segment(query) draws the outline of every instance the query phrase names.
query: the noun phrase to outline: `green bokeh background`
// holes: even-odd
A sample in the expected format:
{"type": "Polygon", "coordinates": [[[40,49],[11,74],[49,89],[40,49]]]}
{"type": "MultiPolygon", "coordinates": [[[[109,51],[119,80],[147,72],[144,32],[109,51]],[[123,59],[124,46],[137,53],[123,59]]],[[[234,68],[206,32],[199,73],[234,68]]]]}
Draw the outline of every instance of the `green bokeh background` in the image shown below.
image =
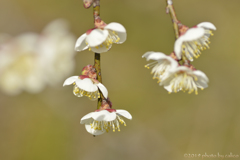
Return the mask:
{"type": "MultiPolygon", "coordinates": [[[[201,56],[193,62],[194,66],[205,73],[210,80],[208,89],[200,90],[198,95],[183,93],[169,94],[153,80],[149,70],[143,67],[148,62],[140,57],[147,51],[160,51],[167,54],[172,52],[175,39],[170,16],[165,13],[166,0],[101,0],[101,17],[106,23],[118,22],[124,25],[127,30],[128,37],[126,43],[119,45],[114,45],[110,51],[102,54],[101,60],[103,83],[108,89],[110,98],[115,109],[126,109],[133,115],[133,121],[126,120],[128,127],[121,127],[121,132],[112,133],[112,132],[95,137],[86,132],[85,127],[79,124],[80,117],[96,109],[96,102],[90,101],[86,98],[78,98],[72,95],[72,87],[63,87],[59,83],[57,88],[49,87],[39,94],[23,93],[17,96],[8,96],[0,91],[0,160],[128,160],[133,159],[144,160],[151,159],[175,160],[190,159],[184,157],[184,153],[193,154],[231,154],[240,155],[240,99],[239,95],[240,85],[239,61],[240,25],[240,0],[173,0],[178,19],[185,25],[192,26],[205,21],[211,22],[218,28],[211,40],[210,50],[205,50],[201,56]]],[[[56,18],[63,18],[69,21],[73,33],[78,37],[93,26],[92,8],[85,10],[81,0],[0,0],[0,32],[8,33],[12,35],[17,35],[23,32],[32,31],[40,33],[44,26],[56,18]]],[[[68,75],[79,75],[82,68],[88,64],[93,64],[94,53],[86,51],[75,54],[76,67],[74,72],[68,75]]]]}

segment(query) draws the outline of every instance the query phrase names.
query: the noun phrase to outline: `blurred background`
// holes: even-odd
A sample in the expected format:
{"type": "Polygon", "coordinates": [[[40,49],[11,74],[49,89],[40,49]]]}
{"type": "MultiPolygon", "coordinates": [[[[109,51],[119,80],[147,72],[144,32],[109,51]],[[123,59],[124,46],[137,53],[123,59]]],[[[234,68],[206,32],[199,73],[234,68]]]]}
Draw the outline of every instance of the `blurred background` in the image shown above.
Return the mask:
{"type": "MultiPolygon", "coordinates": [[[[205,21],[212,22],[217,28],[211,40],[211,49],[204,51],[200,57],[193,62],[194,66],[205,73],[210,80],[208,89],[198,91],[199,95],[183,93],[183,92],[169,94],[163,87],[157,84],[157,80],[153,80],[149,70],[143,67],[148,62],[140,57],[147,51],[158,51],[168,54],[172,52],[175,39],[170,16],[165,13],[166,0],[151,0],[147,1],[131,0],[101,0],[101,17],[106,23],[118,22],[124,25],[127,30],[128,37],[126,42],[120,45],[114,45],[110,51],[101,55],[101,63],[103,79],[103,83],[108,89],[110,98],[115,109],[124,109],[129,111],[133,117],[132,121],[126,120],[127,127],[121,126],[121,132],[111,132],[95,137],[86,132],[84,125],[79,124],[79,119],[86,114],[95,110],[97,105],[97,101],[89,101],[87,97],[81,98],[72,95],[72,86],[62,87],[64,80],[71,76],[80,74],[83,67],[89,64],[93,64],[94,53],[87,51],[77,53],[73,52],[76,38],[93,27],[92,8],[85,9],[81,0],[40,0],[0,0],[0,33],[5,33],[14,37],[31,32],[41,35],[46,34],[46,26],[55,19],[61,18],[68,21],[70,28],[65,32],[71,34],[71,40],[66,40],[67,35],[62,35],[57,38],[60,42],[55,43],[57,59],[54,63],[55,69],[48,73],[38,73],[46,79],[39,92],[35,93],[24,90],[12,94],[3,89],[0,90],[0,160],[91,160],[95,159],[102,160],[125,160],[136,159],[141,160],[152,159],[177,160],[188,159],[185,154],[202,154],[240,155],[240,104],[239,89],[240,73],[239,52],[240,32],[239,28],[240,0],[173,0],[178,19],[185,25],[192,26],[205,21]],[[62,60],[66,58],[68,53],[71,58],[63,64],[69,68],[63,71],[58,70],[62,60]],[[64,54],[57,55],[61,50],[61,46],[70,41],[74,41],[68,45],[71,50],[65,50],[64,54]]],[[[32,49],[39,56],[41,49],[37,40],[36,47],[32,49]]],[[[6,62],[0,51],[1,65],[6,62]]],[[[11,86],[18,82],[9,82],[10,90],[14,90],[11,86]]],[[[34,87],[37,80],[30,80],[34,87]]],[[[53,68],[51,61],[47,69],[53,68]]],[[[0,81],[5,77],[1,76],[0,81]]],[[[4,82],[8,82],[7,77],[4,82]]]]}

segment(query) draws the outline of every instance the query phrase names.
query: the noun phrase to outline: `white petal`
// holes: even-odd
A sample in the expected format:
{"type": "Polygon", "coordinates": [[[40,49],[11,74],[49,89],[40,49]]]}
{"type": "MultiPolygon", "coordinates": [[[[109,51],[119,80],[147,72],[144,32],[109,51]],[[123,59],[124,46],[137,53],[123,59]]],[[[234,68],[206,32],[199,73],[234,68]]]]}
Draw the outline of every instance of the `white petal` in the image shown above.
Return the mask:
{"type": "Polygon", "coordinates": [[[178,38],[175,42],[174,47],[174,51],[176,55],[177,58],[180,59],[181,59],[182,46],[183,40],[182,36],[178,38]]]}
{"type": "Polygon", "coordinates": [[[169,61],[171,65],[171,68],[169,69],[176,69],[178,66],[179,65],[177,61],[171,57],[169,56],[168,55],[165,59],[169,61]]]}
{"type": "Polygon", "coordinates": [[[93,84],[92,80],[90,78],[86,78],[82,80],[80,79],[78,79],[75,81],[77,86],[81,89],[82,89],[88,92],[94,92],[98,90],[97,86],[93,84]]]}
{"type": "Polygon", "coordinates": [[[105,128],[102,132],[102,130],[96,130],[89,125],[91,124],[85,124],[85,127],[87,131],[88,132],[93,135],[100,135],[106,132],[105,128]]]}
{"type": "Polygon", "coordinates": [[[146,59],[147,61],[152,60],[156,60],[163,59],[167,57],[169,57],[163,53],[159,52],[149,52],[145,53],[142,57],[146,57],[146,59]]]}
{"type": "Polygon", "coordinates": [[[132,117],[130,113],[128,111],[124,110],[116,110],[116,112],[117,114],[122,116],[128,119],[132,119],[132,117]]]}
{"type": "Polygon", "coordinates": [[[182,35],[183,39],[183,41],[191,41],[196,40],[202,37],[203,35],[204,37],[205,30],[202,28],[190,28],[189,31],[188,29],[184,35],[182,35]]]}
{"type": "Polygon", "coordinates": [[[92,118],[97,121],[103,121],[106,117],[110,116],[108,115],[111,113],[106,110],[102,110],[98,112],[94,112],[94,114],[92,114],[92,118]]]}
{"type": "Polygon", "coordinates": [[[75,82],[78,78],[78,76],[73,76],[68,78],[64,81],[64,82],[63,86],[68,85],[70,85],[75,82]]]}
{"type": "Polygon", "coordinates": [[[108,121],[106,122],[112,121],[116,119],[116,112],[110,112],[112,113],[108,112],[110,113],[105,117],[103,121],[108,121]]]}
{"type": "Polygon", "coordinates": [[[121,39],[116,43],[119,44],[120,44],[126,41],[127,36],[126,32],[118,32],[118,37],[121,39]]]}
{"type": "Polygon", "coordinates": [[[194,74],[199,77],[201,77],[204,81],[208,82],[209,80],[205,73],[199,70],[195,70],[197,71],[194,71],[194,74]]]}
{"type": "Polygon", "coordinates": [[[104,29],[108,29],[114,31],[116,31],[117,32],[120,39],[118,43],[117,41],[118,44],[125,42],[127,36],[126,31],[126,30],[123,25],[122,25],[119,23],[113,22],[109,24],[105,27],[104,28],[104,29]]]}
{"type": "Polygon", "coordinates": [[[91,50],[96,53],[100,53],[107,52],[112,46],[112,45],[111,43],[108,47],[107,49],[106,46],[102,45],[103,46],[99,46],[96,48],[97,47],[92,47],[91,50]]]}
{"type": "Polygon", "coordinates": [[[197,25],[199,27],[208,28],[206,29],[216,30],[216,27],[214,26],[215,25],[209,22],[203,22],[197,25]]]}
{"type": "Polygon", "coordinates": [[[126,33],[126,30],[123,25],[119,24],[121,23],[111,22],[113,23],[109,23],[106,27],[105,25],[104,29],[108,29],[119,32],[123,32],[126,33]]]}
{"type": "Polygon", "coordinates": [[[89,47],[95,47],[101,44],[105,41],[108,36],[108,32],[107,30],[95,29],[88,35],[87,35],[86,39],[87,43],[88,41],[89,47]]]}
{"type": "Polygon", "coordinates": [[[92,115],[96,112],[93,112],[89,113],[83,117],[81,118],[80,123],[81,124],[87,123],[86,122],[87,120],[92,119],[92,115]]]}
{"type": "Polygon", "coordinates": [[[146,52],[146,53],[142,55],[142,58],[148,58],[149,55],[155,52],[153,51],[148,51],[150,52],[146,52]]]}
{"type": "Polygon", "coordinates": [[[194,73],[197,77],[198,80],[196,82],[197,86],[201,88],[202,87],[203,88],[207,88],[208,86],[208,84],[207,84],[209,81],[208,77],[205,75],[206,74],[201,71],[197,70],[198,71],[194,71],[194,73]]]}
{"type": "Polygon", "coordinates": [[[169,92],[174,92],[172,90],[172,86],[170,84],[166,86],[164,86],[164,90],[165,89],[169,92]]]}
{"type": "Polygon", "coordinates": [[[80,51],[84,50],[88,48],[88,46],[85,41],[85,40],[87,36],[86,32],[85,34],[81,35],[77,40],[76,44],[75,45],[75,49],[76,51],[80,51]]]}
{"type": "Polygon", "coordinates": [[[108,98],[108,91],[104,85],[100,83],[97,84],[97,85],[100,90],[105,98],[108,98]]]}

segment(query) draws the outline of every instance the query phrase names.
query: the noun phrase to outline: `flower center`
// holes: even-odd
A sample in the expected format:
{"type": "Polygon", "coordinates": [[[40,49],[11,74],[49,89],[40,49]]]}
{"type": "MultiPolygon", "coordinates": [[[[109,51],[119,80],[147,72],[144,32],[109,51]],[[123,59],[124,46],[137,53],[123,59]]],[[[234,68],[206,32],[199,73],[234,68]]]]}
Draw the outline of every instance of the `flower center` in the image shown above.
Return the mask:
{"type": "Polygon", "coordinates": [[[76,85],[74,84],[76,83],[73,83],[74,87],[73,88],[73,94],[78,97],[86,96],[90,98],[88,99],[94,100],[98,98],[100,98],[100,94],[98,90],[94,92],[88,92],[80,88],[76,85]]]}
{"type": "Polygon", "coordinates": [[[117,115],[117,118],[115,120],[111,121],[99,121],[93,120],[92,124],[91,122],[90,124],[91,128],[93,128],[95,130],[101,130],[103,131],[104,129],[108,132],[112,127],[113,131],[114,133],[115,131],[116,130],[120,131],[120,122],[122,125],[123,123],[125,127],[126,125],[126,124],[124,120],[120,118],[121,117],[117,115]]]}
{"type": "Polygon", "coordinates": [[[160,83],[160,81],[161,75],[162,77],[164,73],[169,69],[170,65],[170,63],[168,61],[165,60],[161,61],[160,62],[158,61],[153,62],[146,65],[144,66],[148,69],[150,69],[152,66],[153,68],[151,72],[151,74],[155,74],[153,76],[153,79],[158,79],[159,81],[156,83],[160,83]]]}
{"type": "Polygon", "coordinates": [[[210,30],[205,29],[205,33],[204,36],[196,40],[192,41],[183,42],[182,49],[183,54],[190,60],[192,61],[193,59],[192,57],[198,58],[200,56],[201,52],[202,51],[208,48],[208,49],[210,48],[208,44],[210,44],[210,38],[209,40],[210,35],[213,35],[212,31],[210,30]]]}
{"type": "MultiPolygon", "coordinates": [[[[177,74],[174,76],[176,77],[171,80],[170,84],[172,91],[176,92],[175,93],[180,90],[187,91],[190,95],[195,89],[195,93],[196,95],[198,94],[196,82],[194,82],[198,80],[196,76],[192,75],[193,76],[188,75],[185,73],[179,73],[181,74],[177,74]]],[[[203,89],[202,87],[201,89],[203,89]]]]}
{"type": "MultiPolygon", "coordinates": [[[[108,30],[109,33],[108,36],[104,42],[98,46],[94,47],[97,49],[102,47],[106,47],[108,50],[113,43],[118,43],[120,39],[117,32],[108,30]]],[[[90,46],[89,49],[90,52],[92,50],[90,46]]],[[[85,43],[88,45],[88,44],[86,41],[85,43]]]]}

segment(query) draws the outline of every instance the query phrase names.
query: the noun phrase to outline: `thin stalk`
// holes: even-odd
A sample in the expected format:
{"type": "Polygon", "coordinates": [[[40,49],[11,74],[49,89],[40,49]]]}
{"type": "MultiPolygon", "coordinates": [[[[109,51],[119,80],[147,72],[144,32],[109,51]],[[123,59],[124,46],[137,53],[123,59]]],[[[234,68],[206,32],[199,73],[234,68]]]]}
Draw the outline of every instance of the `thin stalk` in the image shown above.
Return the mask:
{"type": "Polygon", "coordinates": [[[167,5],[166,9],[167,13],[171,13],[170,14],[172,21],[175,34],[175,35],[176,40],[179,36],[179,32],[178,23],[179,22],[176,16],[176,14],[174,8],[172,4],[173,4],[172,0],[166,0],[167,5]]]}
{"type": "MultiPolygon", "coordinates": [[[[95,53],[94,64],[97,74],[97,79],[101,84],[102,82],[101,70],[100,61],[100,54],[99,53],[95,53]]],[[[103,96],[100,90],[99,91],[100,95],[100,99],[99,97],[98,100],[97,109],[100,109],[102,102],[103,96]]]]}
{"type": "MultiPolygon", "coordinates": [[[[97,79],[101,84],[102,82],[101,70],[100,61],[100,53],[95,53],[94,64],[97,74],[97,79]]],[[[94,0],[93,5],[93,9],[94,23],[96,27],[97,20],[101,17],[99,17],[100,15],[100,0],[94,0]]],[[[98,100],[97,109],[100,109],[102,103],[103,97],[103,96],[100,90],[99,91],[100,95],[100,99],[99,97],[98,100]]]]}
{"type": "Polygon", "coordinates": [[[95,21],[99,16],[100,18],[100,0],[94,0],[93,5],[93,9],[94,23],[95,21]]]}

